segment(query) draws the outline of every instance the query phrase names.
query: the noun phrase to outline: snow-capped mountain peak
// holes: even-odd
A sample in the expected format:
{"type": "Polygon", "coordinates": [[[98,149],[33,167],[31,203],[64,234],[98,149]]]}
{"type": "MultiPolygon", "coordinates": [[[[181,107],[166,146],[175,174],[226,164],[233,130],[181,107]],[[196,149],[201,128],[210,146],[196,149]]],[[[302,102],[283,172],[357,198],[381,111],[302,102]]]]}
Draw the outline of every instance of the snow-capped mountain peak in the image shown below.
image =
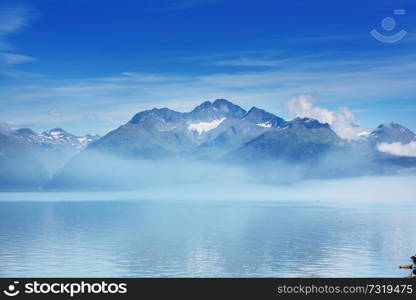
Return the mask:
{"type": "Polygon", "coordinates": [[[252,107],[244,116],[242,119],[261,127],[269,128],[273,127],[274,128],[281,128],[286,126],[287,122],[283,119],[262,109],[260,109],[256,107],[252,107]]]}
{"type": "Polygon", "coordinates": [[[16,138],[21,142],[25,143],[29,145],[43,148],[52,149],[62,149],[64,148],[69,151],[78,152],[83,149],[91,142],[98,139],[99,137],[95,135],[87,135],[83,137],[77,136],[67,132],[61,128],[55,128],[44,131],[42,133],[38,133],[29,128],[18,128],[20,129],[10,130],[8,134],[16,138]]]}

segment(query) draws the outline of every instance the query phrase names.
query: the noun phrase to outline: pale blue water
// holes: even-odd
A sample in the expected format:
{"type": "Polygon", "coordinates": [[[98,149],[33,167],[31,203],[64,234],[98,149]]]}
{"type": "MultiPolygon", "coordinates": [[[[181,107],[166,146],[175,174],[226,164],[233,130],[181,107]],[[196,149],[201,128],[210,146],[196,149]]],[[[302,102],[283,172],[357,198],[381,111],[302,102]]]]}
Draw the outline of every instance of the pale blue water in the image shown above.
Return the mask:
{"type": "Polygon", "coordinates": [[[295,277],[323,276],[328,277],[404,277],[409,272],[397,269],[399,264],[409,262],[409,258],[416,250],[416,227],[414,223],[415,207],[383,204],[326,205],[321,203],[239,201],[117,201],[74,202],[0,202],[0,277],[40,276],[45,277],[67,276],[94,277],[171,277],[295,277]]]}

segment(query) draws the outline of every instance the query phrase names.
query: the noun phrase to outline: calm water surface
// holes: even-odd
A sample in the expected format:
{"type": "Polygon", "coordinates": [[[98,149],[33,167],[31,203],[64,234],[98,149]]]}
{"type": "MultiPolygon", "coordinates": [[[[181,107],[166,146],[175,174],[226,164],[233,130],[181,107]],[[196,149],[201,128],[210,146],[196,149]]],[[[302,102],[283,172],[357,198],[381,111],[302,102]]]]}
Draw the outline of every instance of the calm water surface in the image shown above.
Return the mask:
{"type": "Polygon", "coordinates": [[[408,258],[416,252],[416,227],[413,223],[415,207],[383,204],[328,205],[318,203],[287,202],[189,201],[115,201],[70,202],[0,202],[0,277],[23,277],[28,276],[51,277],[61,276],[100,277],[212,277],[245,277],[249,276],[272,277],[316,276],[333,277],[405,277],[408,271],[398,270],[399,264],[408,262],[408,258]]]}

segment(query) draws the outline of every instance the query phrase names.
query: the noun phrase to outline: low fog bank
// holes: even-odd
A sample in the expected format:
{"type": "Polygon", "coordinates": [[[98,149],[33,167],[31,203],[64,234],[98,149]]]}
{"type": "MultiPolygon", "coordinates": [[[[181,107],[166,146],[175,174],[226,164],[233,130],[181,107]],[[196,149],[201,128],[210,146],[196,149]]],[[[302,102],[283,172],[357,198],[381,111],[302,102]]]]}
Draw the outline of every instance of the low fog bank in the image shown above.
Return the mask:
{"type": "Polygon", "coordinates": [[[44,187],[48,190],[123,190],[142,189],[151,187],[158,188],[165,186],[171,186],[195,184],[221,184],[226,182],[230,184],[239,183],[245,183],[249,182],[253,179],[242,167],[222,164],[218,162],[204,162],[180,158],[171,159],[149,160],[131,159],[114,156],[95,151],[85,151],[74,158],[62,169],[56,174],[49,184],[44,187]]]}
{"type": "Polygon", "coordinates": [[[238,187],[246,185],[292,185],[307,180],[330,179],[371,176],[391,176],[416,175],[415,168],[408,167],[404,168],[397,164],[397,160],[391,161],[384,158],[376,162],[350,152],[340,151],[332,151],[316,159],[302,160],[283,160],[264,158],[246,159],[237,161],[215,160],[200,160],[185,158],[177,158],[153,160],[144,160],[120,157],[92,150],[88,150],[73,158],[65,167],[58,171],[49,183],[44,186],[44,190],[127,190],[160,189],[166,187],[172,187],[196,185],[223,186],[229,188],[238,187]]]}
{"type": "Polygon", "coordinates": [[[286,202],[318,205],[325,203],[345,204],[354,203],[389,203],[411,205],[415,205],[414,192],[414,184],[416,180],[416,176],[403,176],[388,177],[360,177],[344,179],[324,180],[311,180],[301,181],[294,184],[280,185],[257,184],[249,183],[245,184],[239,183],[231,184],[227,182],[216,184],[200,184],[175,185],[159,187],[149,187],[138,190],[120,191],[51,192],[9,193],[0,193],[0,201],[134,201],[188,201],[192,202],[205,201],[251,201],[286,202]]]}
{"type": "Polygon", "coordinates": [[[11,195],[1,195],[1,200],[18,200],[87,201],[106,200],[201,201],[271,201],[347,203],[359,202],[414,203],[414,184],[416,180],[416,174],[412,168],[398,168],[389,164],[384,165],[377,163],[375,167],[367,160],[361,156],[347,155],[343,152],[331,152],[317,160],[308,161],[250,160],[238,163],[219,161],[202,161],[187,159],[144,160],[128,159],[93,151],[84,151],[58,172],[46,188],[46,193],[26,195],[22,193],[11,195]]]}

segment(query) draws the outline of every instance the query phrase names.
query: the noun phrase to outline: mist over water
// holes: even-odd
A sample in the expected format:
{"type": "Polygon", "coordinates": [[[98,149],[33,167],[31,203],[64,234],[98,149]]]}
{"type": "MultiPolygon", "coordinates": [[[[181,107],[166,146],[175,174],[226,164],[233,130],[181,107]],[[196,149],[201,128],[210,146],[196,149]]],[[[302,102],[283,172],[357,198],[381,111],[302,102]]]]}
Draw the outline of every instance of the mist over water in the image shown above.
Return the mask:
{"type": "MultiPolygon", "coordinates": [[[[161,159],[140,159],[132,157],[121,157],[113,153],[106,153],[101,151],[87,150],[71,159],[67,165],[58,171],[44,187],[44,190],[70,190],[74,191],[93,190],[134,190],[159,189],[182,186],[186,188],[190,186],[225,186],[229,189],[238,189],[246,185],[260,185],[281,186],[301,184],[305,181],[328,179],[334,179],[357,178],[364,186],[367,181],[381,176],[403,178],[407,176],[416,176],[416,168],[409,167],[405,168],[387,163],[383,165],[379,163],[375,165],[365,157],[350,151],[333,150],[313,160],[307,159],[286,160],[272,159],[267,157],[254,159],[239,160],[227,159],[209,159],[189,157],[172,157],[161,159]]],[[[398,184],[400,180],[393,181],[398,184]]]]}
{"type": "MultiPolygon", "coordinates": [[[[248,181],[244,183],[238,180],[242,177],[231,177],[230,181],[224,181],[210,182],[203,184],[199,182],[184,184],[175,184],[156,186],[149,186],[138,189],[104,191],[90,190],[86,191],[14,192],[6,192],[0,193],[0,201],[110,201],[114,200],[127,201],[141,201],[145,200],[162,201],[187,201],[191,202],[204,201],[231,201],[235,202],[244,201],[267,201],[271,202],[294,201],[334,203],[338,205],[346,205],[360,203],[366,203],[373,204],[384,203],[401,205],[414,204],[414,182],[416,182],[416,175],[402,175],[400,176],[373,176],[326,180],[307,180],[294,183],[273,185],[269,184],[258,184],[248,181]]],[[[219,179],[224,179],[220,174],[219,179]]]]}
{"type": "MultiPolygon", "coordinates": [[[[411,225],[416,205],[414,201],[414,184],[416,177],[412,172],[404,173],[394,172],[394,176],[359,176],[339,178],[326,170],[325,165],[337,166],[335,154],[315,163],[262,162],[245,166],[230,163],[183,159],[139,160],[87,151],[73,159],[70,168],[61,169],[48,187],[39,192],[0,192],[0,277],[201,277],[405,277],[407,273],[397,267],[414,254],[416,242],[416,228],[411,225]],[[320,176],[307,176],[313,172],[320,176]]],[[[341,161],[338,165],[345,169],[346,161],[341,161]]],[[[352,169],[361,164],[350,164],[352,169]]]]}
{"type": "Polygon", "coordinates": [[[157,187],[173,185],[183,185],[203,183],[220,184],[224,182],[247,182],[249,178],[248,174],[243,171],[241,167],[233,166],[226,166],[217,162],[206,162],[182,159],[164,159],[158,160],[128,159],[102,153],[95,151],[87,151],[72,159],[67,168],[64,168],[56,174],[51,183],[47,185],[46,189],[67,189],[71,190],[94,189],[111,189],[115,190],[136,189],[141,189],[151,187],[157,187]]]}

